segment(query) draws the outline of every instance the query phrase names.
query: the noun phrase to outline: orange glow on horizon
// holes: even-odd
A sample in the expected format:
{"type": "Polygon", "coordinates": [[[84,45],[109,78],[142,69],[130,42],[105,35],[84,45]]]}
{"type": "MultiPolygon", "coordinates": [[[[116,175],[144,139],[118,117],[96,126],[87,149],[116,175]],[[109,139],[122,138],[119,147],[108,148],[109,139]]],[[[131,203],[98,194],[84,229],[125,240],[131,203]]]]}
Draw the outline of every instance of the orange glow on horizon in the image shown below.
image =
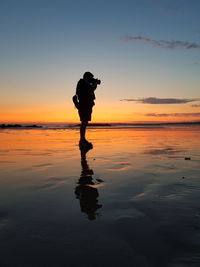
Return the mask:
{"type": "MultiPolygon", "coordinates": [[[[153,107],[145,105],[132,105],[125,103],[118,103],[100,102],[95,105],[93,111],[92,118],[91,122],[95,123],[126,123],[149,122],[171,122],[198,121],[200,117],[190,116],[168,116],[164,117],[154,116],[147,116],[146,113],[165,113],[170,114],[177,113],[181,112],[177,106],[170,110],[168,107],[160,107],[157,111],[157,107],[153,107]]],[[[8,111],[4,109],[1,113],[0,123],[79,123],[79,118],[77,110],[74,108],[72,103],[68,103],[64,105],[55,105],[51,107],[47,106],[35,108],[36,107],[26,108],[16,108],[8,111]]],[[[185,113],[190,113],[191,111],[187,106],[184,110],[185,113]]]]}

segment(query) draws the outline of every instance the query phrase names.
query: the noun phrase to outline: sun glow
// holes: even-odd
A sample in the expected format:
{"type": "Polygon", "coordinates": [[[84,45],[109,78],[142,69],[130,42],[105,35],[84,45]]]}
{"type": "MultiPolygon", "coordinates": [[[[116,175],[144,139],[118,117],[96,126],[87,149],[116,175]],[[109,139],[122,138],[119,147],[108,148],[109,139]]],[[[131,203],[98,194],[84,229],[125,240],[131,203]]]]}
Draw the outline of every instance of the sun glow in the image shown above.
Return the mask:
{"type": "MultiPolygon", "coordinates": [[[[167,112],[166,109],[159,109],[159,112],[148,111],[148,109],[141,108],[124,107],[117,105],[104,104],[103,107],[97,106],[93,108],[92,118],[92,122],[116,123],[145,122],[156,122],[163,121],[167,122],[186,121],[191,121],[198,120],[199,116],[192,115],[193,113],[189,116],[185,116],[178,112],[167,112]]],[[[79,122],[79,118],[77,110],[71,105],[67,106],[63,107],[42,108],[32,109],[19,109],[8,111],[2,112],[1,117],[1,123],[65,123],[74,123],[79,122]]]]}

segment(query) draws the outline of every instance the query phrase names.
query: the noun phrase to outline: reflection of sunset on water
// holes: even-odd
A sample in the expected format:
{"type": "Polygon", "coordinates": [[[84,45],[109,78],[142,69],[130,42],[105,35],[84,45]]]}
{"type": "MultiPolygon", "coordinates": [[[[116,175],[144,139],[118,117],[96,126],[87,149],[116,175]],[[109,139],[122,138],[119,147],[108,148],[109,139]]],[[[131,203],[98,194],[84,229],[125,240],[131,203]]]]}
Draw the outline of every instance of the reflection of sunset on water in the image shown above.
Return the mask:
{"type": "MultiPolygon", "coordinates": [[[[3,257],[10,267],[19,259],[15,255],[21,255],[26,263],[35,262],[35,255],[44,250],[40,258],[41,262],[51,262],[58,256],[56,250],[63,251],[59,256],[63,262],[70,263],[76,261],[76,266],[81,265],[83,260],[74,256],[78,249],[80,254],[88,255],[88,247],[84,244],[93,244],[90,248],[91,254],[87,260],[91,261],[91,255],[96,259],[100,250],[112,263],[116,258],[115,251],[109,249],[113,247],[120,248],[120,253],[128,253],[129,257],[135,252],[140,244],[140,257],[146,259],[146,255],[151,251],[150,262],[157,262],[158,255],[163,255],[167,252],[167,258],[160,257],[161,262],[177,261],[180,256],[180,250],[184,256],[188,253],[179,246],[175,249],[173,245],[175,240],[186,246],[194,247],[194,255],[197,248],[198,231],[193,226],[194,220],[197,216],[199,207],[199,164],[200,160],[199,141],[199,126],[162,128],[102,129],[88,129],[88,137],[94,145],[87,154],[79,150],[79,129],[9,129],[0,131],[1,140],[0,147],[0,169],[1,173],[0,184],[0,233],[6,241],[6,246],[0,243],[0,248],[4,255],[9,252],[13,245],[17,242],[16,252],[11,258],[7,256],[3,257]],[[28,245],[29,251],[27,258],[21,251],[25,251],[28,245]],[[170,231],[172,229],[179,229],[178,233],[170,231]],[[124,239],[129,241],[124,248],[124,239]],[[151,249],[153,241],[155,253],[151,249]]],[[[135,263],[135,255],[131,262],[135,263]]]]}
{"type": "MultiPolygon", "coordinates": [[[[167,158],[171,160],[184,157],[189,153],[194,153],[198,148],[198,127],[185,128],[184,131],[180,129],[128,129],[88,129],[88,138],[95,144],[95,150],[91,151],[89,157],[94,157],[93,163],[98,166],[103,166],[109,171],[117,172],[124,171],[130,171],[139,166],[143,167],[144,159],[146,164],[152,158],[167,158]]],[[[75,166],[78,156],[78,142],[79,134],[78,130],[49,130],[31,129],[29,130],[7,130],[1,131],[1,142],[0,146],[1,160],[1,168],[8,168],[13,170],[18,169],[25,168],[30,171],[35,172],[54,172],[56,165],[60,166],[59,172],[63,173],[64,169],[70,160],[69,166],[75,166]]]]}

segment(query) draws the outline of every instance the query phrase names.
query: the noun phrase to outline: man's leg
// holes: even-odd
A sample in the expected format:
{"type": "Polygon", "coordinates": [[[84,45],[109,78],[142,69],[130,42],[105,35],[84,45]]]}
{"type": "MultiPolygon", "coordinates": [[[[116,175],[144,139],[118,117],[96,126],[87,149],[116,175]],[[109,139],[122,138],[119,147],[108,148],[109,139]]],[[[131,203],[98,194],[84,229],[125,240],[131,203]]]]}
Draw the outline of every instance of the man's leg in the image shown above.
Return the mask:
{"type": "Polygon", "coordinates": [[[85,141],[86,140],[85,135],[86,131],[86,127],[88,123],[88,121],[82,121],[80,127],[80,141],[85,141]]]}

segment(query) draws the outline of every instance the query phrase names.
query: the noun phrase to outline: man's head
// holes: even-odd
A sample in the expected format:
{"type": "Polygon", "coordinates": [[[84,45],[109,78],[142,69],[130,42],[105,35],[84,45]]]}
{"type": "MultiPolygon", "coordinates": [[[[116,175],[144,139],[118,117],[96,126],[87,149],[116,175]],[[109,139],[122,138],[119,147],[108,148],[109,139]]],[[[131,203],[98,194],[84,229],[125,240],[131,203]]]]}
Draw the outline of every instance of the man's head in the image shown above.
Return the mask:
{"type": "Polygon", "coordinates": [[[85,72],[83,76],[83,80],[84,79],[90,82],[92,79],[93,81],[94,75],[90,72],[85,72]]]}

